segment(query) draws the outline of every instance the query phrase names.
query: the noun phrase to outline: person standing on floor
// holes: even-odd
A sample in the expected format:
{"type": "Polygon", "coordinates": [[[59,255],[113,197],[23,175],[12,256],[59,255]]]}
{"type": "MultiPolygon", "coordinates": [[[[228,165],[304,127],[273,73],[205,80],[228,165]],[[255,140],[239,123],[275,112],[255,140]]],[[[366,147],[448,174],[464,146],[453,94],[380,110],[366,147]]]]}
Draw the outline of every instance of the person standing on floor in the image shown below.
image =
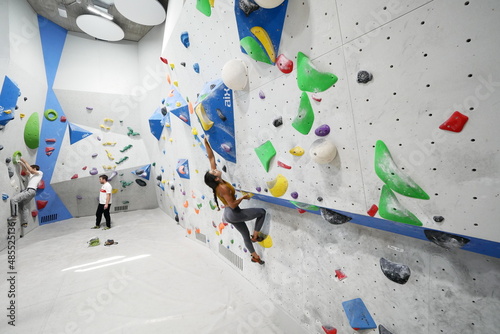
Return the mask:
{"type": "Polygon", "coordinates": [[[43,176],[43,173],[38,165],[29,165],[26,159],[20,158],[19,162],[22,167],[22,171],[29,174],[28,179],[28,184],[25,190],[22,191],[18,194],[12,197],[11,202],[11,217],[17,217],[18,208],[21,212],[21,223],[23,227],[27,227],[30,215],[28,204],[35,197],[39,182],[40,182],[43,176]]]}
{"type": "Polygon", "coordinates": [[[110,208],[112,201],[112,187],[108,180],[108,176],[103,174],[99,176],[99,180],[102,185],[100,190],[99,197],[99,202],[96,213],[96,225],[91,229],[99,229],[103,213],[106,221],[106,227],[103,228],[103,230],[107,230],[111,228],[110,208]]]}
{"type": "Polygon", "coordinates": [[[261,208],[251,208],[241,209],[239,205],[243,199],[250,199],[249,194],[236,199],[235,190],[232,185],[221,178],[221,171],[217,170],[214,154],[206,136],[204,141],[208,157],[210,162],[211,170],[207,171],[204,178],[206,185],[212,188],[217,206],[219,209],[218,199],[220,199],[225,206],[223,216],[224,220],[230,223],[240,232],[243,237],[245,245],[251,254],[251,261],[260,264],[264,264],[260,257],[256,252],[252,242],[263,241],[259,237],[259,232],[264,224],[266,213],[265,209],[261,208]],[[256,219],[254,231],[251,237],[245,221],[256,219]]]}

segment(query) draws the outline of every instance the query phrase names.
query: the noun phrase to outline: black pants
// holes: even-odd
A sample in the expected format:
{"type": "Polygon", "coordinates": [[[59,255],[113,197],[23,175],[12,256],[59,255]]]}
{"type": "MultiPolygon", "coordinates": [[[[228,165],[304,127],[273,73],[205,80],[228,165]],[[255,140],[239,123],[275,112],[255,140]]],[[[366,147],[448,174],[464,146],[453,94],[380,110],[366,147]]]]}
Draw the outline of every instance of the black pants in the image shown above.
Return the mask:
{"type": "Polygon", "coordinates": [[[100,226],[100,225],[103,213],[106,221],[106,225],[109,229],[111,226],[111,222],[109,210],[110,210],[111,204],[108,204],[108,205],[107,209],[104,209],[105,204],[99,204],[97,208],[96,215],[96,226],[100,226]]]}
{"type": "Polygon", "coordinates": [[[251,220],[256,219],[254,231],[260,231],[264,223],[266,214],[265,210],[261,208],[251,208],[241,209],[238,207],[233,209],[226,205],[223,216],[225,220],[233,225],[241,234],[244,240],[245,247],[252,253],[256,251],[255,250],[250,237],[250,232],[245,222],[251,220]]]}

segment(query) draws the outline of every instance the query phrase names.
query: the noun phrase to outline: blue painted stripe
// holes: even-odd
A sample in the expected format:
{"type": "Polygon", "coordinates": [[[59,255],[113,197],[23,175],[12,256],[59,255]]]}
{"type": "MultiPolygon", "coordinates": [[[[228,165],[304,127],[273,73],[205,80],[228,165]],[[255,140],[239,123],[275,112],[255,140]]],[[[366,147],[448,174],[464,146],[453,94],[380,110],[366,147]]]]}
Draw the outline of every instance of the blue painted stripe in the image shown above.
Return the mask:
{"type": "MultiPolygon", "coordinates": [[[[430,242],[425,235],[424,230],[432,231],[443,232],[469,239],[470,241],[461,248],[461,249],[497,258],[500,258],[500,243],[483,239],[468,236],[450,232],[437,230],[395,222],[379,218],[352,213],[335,209],[327,208],[347,216],[352,217],[351,223],[377,229],[384,231],[398,234],[430,242]]],[[[270,203],[294,209],[298,208],[288,200],[243,190],[239,190],[254,194],[253,199],[259,200],[270,203]]],[[[320,215],[320,210],[316,211],[307,211],[309,212],[320,215]]]]}

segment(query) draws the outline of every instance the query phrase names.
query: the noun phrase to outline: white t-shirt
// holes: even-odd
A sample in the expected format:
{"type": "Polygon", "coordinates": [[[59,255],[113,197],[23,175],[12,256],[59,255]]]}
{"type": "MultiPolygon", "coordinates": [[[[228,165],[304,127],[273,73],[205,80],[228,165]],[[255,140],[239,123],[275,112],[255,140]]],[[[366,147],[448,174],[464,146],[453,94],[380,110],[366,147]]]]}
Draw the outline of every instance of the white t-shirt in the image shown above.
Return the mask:
{"type": "Polygon", "coordinates": [[[43,176],[43,172],[39,170],[37,174],[30,174],[28,183],[27,188],[32,188],[36,190],[38,186],[38,185],[41,180],[43,176]]]}
{"type": "Polygon", "coordinates": [[[100,190],[99,199],[99,203],[102,204],[106,204],[106,198],[107,194],[110,194],[110,199],[108,204],[111,204],[112,200],[112,187],[110,183],[108,182],[107,182],[103,184],[100,190]]]}

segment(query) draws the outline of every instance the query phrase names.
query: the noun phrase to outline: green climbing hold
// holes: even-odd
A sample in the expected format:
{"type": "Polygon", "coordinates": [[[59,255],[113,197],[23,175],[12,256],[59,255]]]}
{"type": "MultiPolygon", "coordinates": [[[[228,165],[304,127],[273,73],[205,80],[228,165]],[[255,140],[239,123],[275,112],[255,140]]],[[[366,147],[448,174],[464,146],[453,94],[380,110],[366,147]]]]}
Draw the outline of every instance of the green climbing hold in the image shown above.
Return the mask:
{"type": "Polygon", "coordinates": [[[376,142],[375,153],[375,171],[379,178],[391,189],[396,192],[409,197],[427,200],[431,197],[424,191],[408,176],[401,171],[394,162],[390,153],[387,147],[383,141],[379,140],[376,142]]]}
{"type": "Polygon", "coordinates": [[[35,149],[39,147],[40,130],[38,113],[34,112],[29,118],[25,126],[24,133],[24,139],[26,146],[30,148],[31,149],[35,149]]]}
{"type": "Polygon", "coordinates": [[[210,199],[209,203],[212,210],[216,209],[217,207],[218,206],[214,205],[212,201],[210,199]]]}
{"type": "Polygon", "coordinates": [[[196,8],[202,13],[208,17],[212,16],[211,15],[211,8],[209,0],[197,0],[196,8]]]}
{"type": "Polygon", "coordinates": [[[12,158],[12,162],[15,164],[17,164],[20,160],[22,156],[22,153],[19,151],[15,151],[13,154],[12,158]]]}
{"type": "Polygon", "coordinates": [[[258,42],[251,36],[247,36],[240,40],[240,45],[251,58],[257,61],[263,62],[265,63],[272,64],[272,63],[268,55],[262,48],[258,42]]]}
{"type": "Polygon", "coordinates": [[[314,211],[318,211],[320,208],[317,206],[308,204],[295,201],[290,201],[290,203],[297,207],[297,208],[305,210],[314,211]]]}
{"type": "Polygon", "coordinates": [[[268,141],[263,144],[255,149],[255,151],[266,171],[267,172],[269,171],[270,163],[272,158],[276,155],[276,151],[273,145],[270,141],[268,141]]]}
{"type": "Polygon", "coordinates": [[[53,109],[47,109],[44,113],[45,118],[50,121],[55,121],[58,117],[58,113],[53,109]]]}
{"type": "Polygon", "coordinates": [[[296,130],[305,135],[309,133],[312,127],[315,118],[313,110],[308,96],[306,92],[302,92],[298,114],[294,120],[293,119],[292,125],[296,130]]]}
{"type": "Polygon", "coordinates": [[[379,202],[379,215],[384,218],[393,221],[417,226],[421,226],[423,225],[419,219],[412,213],[401,205],[398,200],[396,196],[390,188],[385,184],[382,188],[381,194],[379,202]]]}
{"type": "Polygon", "coordinates": [[[337,82],[338,78],[334,74],[325,72],[319,72],[314,66],[311,62],[309,58],[301,52],[298,52],[297,61],[297,81],[299,89],[303,91],[312,92],[322,92],[326,90],[332,86],[337,82]]]}

